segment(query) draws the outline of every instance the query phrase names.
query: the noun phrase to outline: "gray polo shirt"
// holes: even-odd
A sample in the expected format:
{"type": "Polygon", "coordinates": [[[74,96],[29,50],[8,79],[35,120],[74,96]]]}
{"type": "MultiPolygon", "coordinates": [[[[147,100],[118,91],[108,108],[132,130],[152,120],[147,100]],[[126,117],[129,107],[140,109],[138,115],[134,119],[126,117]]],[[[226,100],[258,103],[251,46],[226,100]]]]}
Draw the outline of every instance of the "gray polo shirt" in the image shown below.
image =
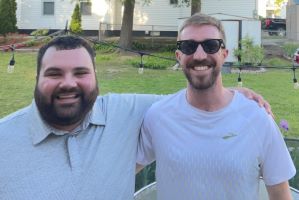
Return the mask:
{"type": "Polygon", "coordinates": [[[57,200],[94,200],[98,199],[109,200],[126,200],[133,199],[135,174],[136,151],[139,131],[144,113],[150,105],[161,97],[152,95],[116,94],[110,94],[102,97],[98,97],[92,110],[86,117],[83,123],[72,132],[65,132],[54,129],[43,122],[40,117],[34,100],[31,105],[0,120],[0,199],[11,200],[57,200]]]}

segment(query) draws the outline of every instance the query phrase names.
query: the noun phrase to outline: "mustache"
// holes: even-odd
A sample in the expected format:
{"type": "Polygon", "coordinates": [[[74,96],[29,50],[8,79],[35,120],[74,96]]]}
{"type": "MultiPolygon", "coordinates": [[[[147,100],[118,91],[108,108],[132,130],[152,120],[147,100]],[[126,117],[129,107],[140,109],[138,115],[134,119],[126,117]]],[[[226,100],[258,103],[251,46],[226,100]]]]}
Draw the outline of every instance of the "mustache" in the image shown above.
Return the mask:
{"type": "Polygon", "coordinates": [[[61,95],[59,94],[71,93],[75,93],[79,95],[80,96],[82,96],[83,93],[81,89],[77,88],[62,88],[55,90],[52,95],[54,97],[61,95]]]}
{"type": "Polygon", "coordinates": [[[205,59],[203,60],[193,60],[186,64],[186,67],[189,68],[194,68],[196,66],[205,66],[214,67],[216,66],[216,62],[212,60],[205,59]]]}

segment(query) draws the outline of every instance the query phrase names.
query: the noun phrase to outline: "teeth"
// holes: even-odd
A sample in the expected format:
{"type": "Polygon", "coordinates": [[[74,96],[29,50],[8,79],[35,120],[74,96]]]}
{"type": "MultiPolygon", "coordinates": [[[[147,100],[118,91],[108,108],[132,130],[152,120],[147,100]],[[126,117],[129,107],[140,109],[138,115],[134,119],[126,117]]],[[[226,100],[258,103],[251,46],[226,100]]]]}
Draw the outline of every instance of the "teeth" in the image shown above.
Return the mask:
{"type": "Polygon", "coordinates": [[[75,98],[78,96],[74,94],[70,95],[71,94],[67,95],[60,95],[56,98],[61,99],[66,99],[75,98]]]}
{"type": "Polygon", "coordinates": [[[194,67],[194,70],[199,71],[201,71],[209,69],[209,67],[207,66],[198,66],[194,67]]]}

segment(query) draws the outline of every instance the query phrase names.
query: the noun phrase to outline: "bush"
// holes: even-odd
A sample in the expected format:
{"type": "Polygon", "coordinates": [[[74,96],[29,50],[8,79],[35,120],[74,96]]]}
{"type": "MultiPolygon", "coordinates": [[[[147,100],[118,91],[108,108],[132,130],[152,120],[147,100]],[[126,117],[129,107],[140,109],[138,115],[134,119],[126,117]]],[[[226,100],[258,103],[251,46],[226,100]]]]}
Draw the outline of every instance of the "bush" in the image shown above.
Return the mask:
{"type": "Polygon", "coordinates": [[[30,33],[30,35],[36,37],[40,36],[44,36],[48,35],[49,31],[48,29],[38,29],[30,33]]]}
{"type": "MultiPolygon", "coordinates": [[[[171,60],[163,59],[157,57],[144,55],[143,58],[143,68],[156,69],[167,69],[168,67],[172,67],[175,63],[175,59],[171,60]]],[[[141,60],[140,56],[133,59],[128,60],[129,64],[133,65],[133,67],[139,68],[140,66],[141,60]]],[[[168,58],[172,58],[171,57],[165,54],[161,54],[159,56],[168,58]]],[[[172,52],[171,54],[173,54],[172,52]]]]}
{"type": "Polygon", "coordinates": [[[148,45],[144,43],[136,42],[138,41],[133,41],[132,44],[132,49],[135,50],[147,50],[151,48],[151,47],[148,43],[148,45]]]}
{"type": "Polygon", "coordinates": [[[273,67],[291,66],[292,64],[291,62],[285,59],[280,58],[276,57],[276,58],[265,59],[263,62],[263,64],[264,66],[273,67]]]}
{"type": "Polygon", "coordinates": [[[81,14],[79,4],[77,3],[74,9],[71,19],[70,30],[74,33],[80,33],[82,32],[81,23],[81,14]]]}
{"type": "Polygon", "coordinates": [[[15,0],[0,0],[0,35],[6,36],[8,33],[12,33],[17,31],[17,28],[16,23],[17,25],[16,13],[17,5],[15,0]]]}
{"type": "Polygon", "coordinates": [[[264,57],[264,49],[258,45],[254,45],[253,40],[253,39],[247,36],[240,41],[241,47],[242,48],[234,49],[234,56],[241,59],[240,64],[243,65],[249,64],[253,66],[257,66],[260,65],[264,57]]]}
{"type": "Polygon", "coordinates": [[[115,51],[117,49],[114,46],[118,44],[115,42],[107,42],[104,44],[96,44],[93,46],[94,50],[99,51],[101,53],[110,53],[115,51]]]}
{"type": "Polygon", "coordinates": [[[297,43],[285,43],[283,46],[284,55],[288,57],[293,57],[293,55],[297,48],[299,48],[299,44],[297,43]]]}
{"type": "Polygon", "coordinates": [[[132,49],[134,50],[141,51],[147,50],[148,51],[157,51],[161,52],[170,51],[174,52],[176,49],[176,44],[164,44],[163,42],[161,43],[155,43],[145,42],[133,41],[132,45],[132,49]]]}

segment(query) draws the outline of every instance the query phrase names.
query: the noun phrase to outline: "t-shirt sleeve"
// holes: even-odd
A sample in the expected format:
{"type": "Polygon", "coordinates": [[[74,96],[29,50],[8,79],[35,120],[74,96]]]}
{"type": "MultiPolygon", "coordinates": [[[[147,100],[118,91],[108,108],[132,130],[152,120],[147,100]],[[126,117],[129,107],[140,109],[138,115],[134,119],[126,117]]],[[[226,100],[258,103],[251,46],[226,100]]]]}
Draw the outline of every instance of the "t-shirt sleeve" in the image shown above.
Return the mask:
{"type": "Polygon", "coordinates": [[[155,155],[152,140],[152,136],[150,130],[151,125],[150,124],[152,123],[151,118],[149,115],[149,113],[147,113],[142,124],[141,131],[139,138],[138,144],[137,155],[137,160],[136,162],[141,165],[145,166],[149,164],[155,160],[155,155]]]}
{"type": "Polygon", "coordinates": [[[269,136],[265,142],[263,156],[263,160],[261,164],[262,175],[264,180],[265,184],[270,186],[284,182],[290,179],[296,174],[296,170],[288,150],[281,133],[277,125],[271,117],[270,121],[265,128],[266,128],[266,131],[270,131],[266,134],[269,136]]]}

